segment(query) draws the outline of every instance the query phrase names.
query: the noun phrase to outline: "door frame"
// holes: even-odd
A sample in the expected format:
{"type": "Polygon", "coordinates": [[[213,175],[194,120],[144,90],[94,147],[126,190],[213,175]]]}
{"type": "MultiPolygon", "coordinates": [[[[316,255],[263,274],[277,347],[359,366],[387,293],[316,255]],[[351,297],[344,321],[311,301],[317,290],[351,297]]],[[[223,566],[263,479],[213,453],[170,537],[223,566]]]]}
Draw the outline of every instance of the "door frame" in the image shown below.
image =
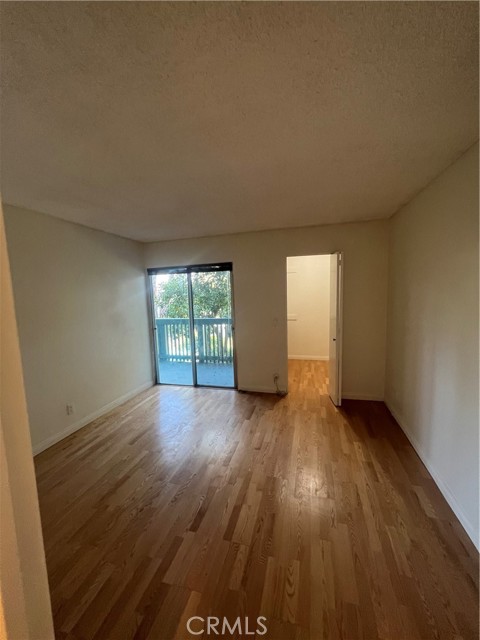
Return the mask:
{"type": "MultiPolygon", "coordinates": [[[[341,406],[342,397],[343,367],[343,294],[344,258],[344,254],[342,250],[334,250],[336,251],[313,253],[287,254],[285,258],[285,307],[286,329],[287,372],[288,370],[288,285],[288,258],[315,256],[321,256],[330,257],[336,254],[340,256],[341,270],[341,280],[340,287],[341,293],[339,301],[340,309],[340,341],[338,372],[340,395],[340,404],[335,406],[341,406]]],[[[329,315],[330,313],[330,301],[329,303],[329,315]]],[[[332,400],[328,392],[328,397],[332,400]]],[[[329,358],[326,362],[330,363],[329,358]]],[[[330,343],[330,335],[329,337],[329,345],[330,343]]]]}
{"type": "MultiPolygon", "coordinates": [[[[336,283],[335,300],[335,337],[329,336],[329,366],[331,361],[330,356],[332,344],[332,340],[335,342],[335,348],[336,374],[335,387],[336,395],[332,398],[331,389],[331,384],[329,386],[329,396],[335,406],[340,407],[342,403],[343,379],[343,278],[344,260],[342,251],[334,251],[330,256],[330,289],[329,330],[331,330],[330,321],[332,310],[332,293],[331,289],[332,285],[332,260],[335,260],[336,283]]],[[[329,379],[331,383],[330,371],[329,372],[329,379]]]]}
{"type": "Polygon", "coordinates": [[[219,262],[213,263],[147,268],[149,310],[151,329],[155,379],[155,384],[160,385],[183,386],[218,389],[238,390],[237,371],[236,325],[235,316],[235,304],[234,289],[233,262],[219,262]],[[233,370],[233,387],[228,387],[198,384],[196,366],[196,348],[194,328],[193,301],[193,292],[191,280],[191,274],[201,272],[218,272],[227,270],[230,274],[230,288],[233,356],[232,364],[233,370]],[[192,351],[192,373],[193,385],[188,385],[160,382],[160,374],[157,353],[157,330],[156,326],[152,276],[158,273],[186,274],[188,283],[188,298],[190,327],[192,351]]]}
{"type": "Polygon", "coordinates": [[[192,286],[191,271],[187,271],[188,302],[190,335],[192,358],[191,364],[192,370],[192,386],[197,387],[198,385],[196,359],[196,350],[195,327],[193,300],[193,293],[192,286]]]}

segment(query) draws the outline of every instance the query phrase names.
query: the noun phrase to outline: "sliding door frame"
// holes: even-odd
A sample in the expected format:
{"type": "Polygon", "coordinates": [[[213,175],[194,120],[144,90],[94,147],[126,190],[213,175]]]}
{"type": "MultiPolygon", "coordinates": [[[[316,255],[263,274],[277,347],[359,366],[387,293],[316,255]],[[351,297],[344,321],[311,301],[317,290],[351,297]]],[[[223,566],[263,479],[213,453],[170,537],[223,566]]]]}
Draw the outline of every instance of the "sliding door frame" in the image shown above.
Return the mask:
{"type": "Polygon", "coordinates": [[[236,335],[234,294],[233,265],[230,261],[223,263],[212,263],[192,265],[151,268],[147,269],[148,286],[149,308],[151,320],[152,342],[155,377],[156,384],[171,384],[161,382],[157,355],[158,351],[158,342],[155,312],[152,276],[159,274],[187,274],[188,290],[189,322],[190,327],[192,358],[192,369],[193,385],[174,385],[178,386],[189,386],[205,388],[238,389],[237,374],[236,335]],[[191,273],[222,272],[227,270],[230,274],[230,300],[232,327],[233,360],[232,362],[234,383],[232,387],[226,387],[198,384],[197,376],[196,351],[193,297],[193,291],[191,273]]]}
{"type": "Polygon", "coordinates": [[[151,275],[147,271],[147,277],[148,300],[149,304],[148,306],[151,328],[151,345],[153,352],[153,357],[155,380],[155,384],[160,384],[160,375],[157,355],[158,351],[157,338],[157,331],[155,313],[153,286],[151,275]]]}
{"type": "Polygon", "coordinates": [[[189,315],[190,337],[192,356],[192,386],[198,386],[197,374],[196,357],[195,323],[194,315],[193,298],[191,271],[187,271],[188,299],[189,315]]]}

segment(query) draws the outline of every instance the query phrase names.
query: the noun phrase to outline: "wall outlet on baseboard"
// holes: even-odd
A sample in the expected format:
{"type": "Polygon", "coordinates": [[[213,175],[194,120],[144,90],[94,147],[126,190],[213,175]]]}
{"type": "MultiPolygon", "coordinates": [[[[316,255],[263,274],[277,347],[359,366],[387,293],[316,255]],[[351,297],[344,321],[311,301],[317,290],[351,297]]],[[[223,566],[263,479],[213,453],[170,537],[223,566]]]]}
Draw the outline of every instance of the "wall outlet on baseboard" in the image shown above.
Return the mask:
{"type": "Polygon", "coordinates": [[[72,415],[74,412],[74,406],[71,404],[66,404],[66,414],[68,415],[72,415]]]}

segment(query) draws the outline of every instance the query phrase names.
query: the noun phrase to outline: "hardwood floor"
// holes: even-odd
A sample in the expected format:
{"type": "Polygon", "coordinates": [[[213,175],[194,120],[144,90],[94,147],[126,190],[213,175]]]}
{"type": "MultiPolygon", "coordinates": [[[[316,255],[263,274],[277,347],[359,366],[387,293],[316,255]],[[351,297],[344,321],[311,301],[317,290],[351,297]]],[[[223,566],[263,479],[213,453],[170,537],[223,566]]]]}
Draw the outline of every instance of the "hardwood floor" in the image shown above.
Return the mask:
{"type": "MultiPolygon", "coordinates": [[[[226,617],[231,626],[240,615],[243,635],[204,633],[204,637],[245,637],[245,615],[249,618],[249,631],[257,629],[257,616],[265,616],[268,633],[256,637],[300,640],[330,638],[407,640],[434,638],[464,640],[478,638],[478,554],[397,424],[382,403],[347,401],[339,412],[327,398],[325,362],[290,362],[290,394],[285,398],[245,394],[224,390],[155,386],[36,457],[36,467],[56,633],[59,639],[79,640],[178,639],[203,637],[188,634],[185,623],[192,616],[221,618],[226,617]]],[[[192,621],[193,631],[203,628],[200,620],[192,621]]]]}

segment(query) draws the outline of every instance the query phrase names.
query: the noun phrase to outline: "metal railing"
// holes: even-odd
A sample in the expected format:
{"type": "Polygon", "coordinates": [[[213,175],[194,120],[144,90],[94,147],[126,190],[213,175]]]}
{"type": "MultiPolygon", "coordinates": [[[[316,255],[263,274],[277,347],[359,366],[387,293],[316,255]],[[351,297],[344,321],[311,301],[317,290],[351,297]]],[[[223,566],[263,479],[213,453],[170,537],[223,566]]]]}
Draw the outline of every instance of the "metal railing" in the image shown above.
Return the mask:
{"type": "MultiPolygon", "coordinates": [[[[194,322],[196,357],[197,362],[204,363],[229,364],[233,362],[233,349],[232,320],[228,318],[196,318],[194,322]]],[[[190,361],[192,349],[190,333],[190,319],[176,318],[156,319],[157,338],[159,359],[171,362],[181,362],[190,361]]]]}

